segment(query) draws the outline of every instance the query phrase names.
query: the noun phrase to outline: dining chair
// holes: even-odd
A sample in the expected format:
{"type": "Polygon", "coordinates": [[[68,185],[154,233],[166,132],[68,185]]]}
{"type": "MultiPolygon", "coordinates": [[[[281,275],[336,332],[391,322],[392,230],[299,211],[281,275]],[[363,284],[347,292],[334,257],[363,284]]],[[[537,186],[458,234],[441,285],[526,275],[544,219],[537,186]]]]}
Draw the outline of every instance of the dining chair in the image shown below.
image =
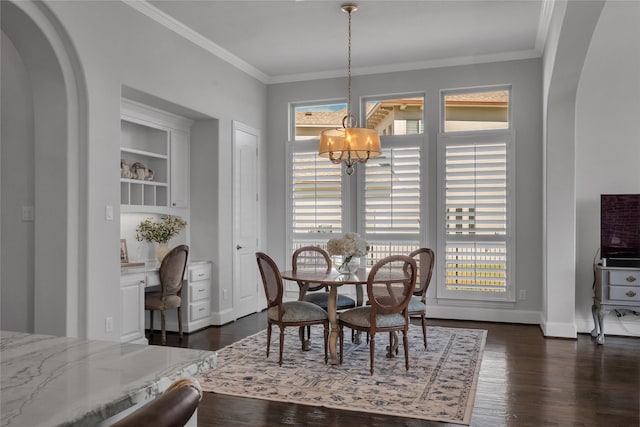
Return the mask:
{"type": "Polygon", "coordinates": [[[203,393],[200,385],[196,379],[190,377],[176,380],[160,395],[128,415],[110,426],[115,427],[181,427],[186,425],[192,417],[202,399],[203,393]]]}
{"type": "Polygon", "coordinates": [[[267,301],[267,318],[268,322],[267,335],[267,345],[266,356],[270,355],[270,348],[272,325],[276,324],[280,330],[279,343],[279,365],[282,366],[283,357],[284,331],[287,326],[305,327],[320,324],[324,325],[324,354],[325,364],[328,360],[328,332],[329,321],[327,311],[317,305],[306,301],[291,301],[283,302],[284,289],[282,277],[276,264],[269,256],[262,252],[256,252],[256,259],[263,283],[267,301]]]}
{"type": "Polygon", "coordinates": [[[179,337],[183,336],[182,324],[181,299],[181,294],[183,281],[189,250],[188,245],[178,245],[169,251],[167,255],[162,260],[159,271],[160,281],[160,292],[149,292],[145,293],[145,310],[150,310],[150,335],[153,336],[154,328],[154,311],[159,310],[161,314],[161,331],[162,345],[166,344],[166,330],[165,311],[171,309],[176,308],[179,328],[179,337]]]}
{"type": "Polygon", "coordinates": [[[416,262],[417,271],[416,286],[408,306],[409,316],[412,317],[420,316],[425,349],[427,348],[426,317],[426,295],[431,280],[435,259],[435,254],[433,250],[429,248],[421,248],[414,251],[409,254],[416,262]]]}
{"type": "MultiPolygon", "coordinates": [[[[319,270],[328,273],[332,270],[332,262],[328,253],[322,248],[315,246],[304,246],[295,250],[292,256],[292,269],[294,272],[305,269],[319,270]]],[[[329,294],[327,286],[304,281],[297,281],[299,288],[299,296],[298,300],[310,302],[319,306],[327,311],[329,294]]],[[[338,293],[336,305],[336,310],[343,310],[355,307],[357,302],[352,298],[338,293]]],[[[304,332],[301,329],[300,339],[305,342],[304,332]]],[[[307,340],[310,335],[309,327],[307,327],[307,340]]]]}
{"type": "Polygon", "coordinates": [[[369,344],[370,348],[370,374],[374,374],[375,334],[379,332],[397,332],[402,331],[406,370],[409,370],[408,345],[408,337],[409,321],[408,304],[413,295],[416,282],[416,263],[414,259],[406,255],[391,255],[380,260],[372,267],[367,280],[367,294],[370,304],[366,306],[353,308],[342,312],[338,320],[340,345],[340,364],[343,360],[344,325],[354,330],[367,332],[370,336],[369,344]],[[389,280],[389,273],[399,273],[404,272],[404,280],[389,280]]]}

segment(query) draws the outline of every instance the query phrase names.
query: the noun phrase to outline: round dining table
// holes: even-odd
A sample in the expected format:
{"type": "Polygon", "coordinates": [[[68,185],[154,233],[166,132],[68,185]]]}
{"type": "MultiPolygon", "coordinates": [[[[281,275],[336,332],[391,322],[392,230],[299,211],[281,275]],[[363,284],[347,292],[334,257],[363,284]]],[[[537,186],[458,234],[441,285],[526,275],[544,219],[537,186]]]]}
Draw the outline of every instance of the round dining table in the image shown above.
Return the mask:
{"type": "MultiPolygon", "coordinates": [[[[361,267],[351,273],[340,273],[334,267],[328,274],[324,268],[309,268],[299,269],[295,271],[291,270],[282,271],[281,275],[283,279],[299,282],[306,282],[316,284],[321,284],[329,287],[329,296],[327,304],[327,311],[330,323],[329,346],[329,351],[332,365],[339,364],[339,358],[337,352],[338,330],[337,298],[338,292],[338,288],[342,286],[356,286],[357,300],[357,305],[362,305],[363,299],[362,285],[366,285],[370,269],[361,267]]],[[[378,271],[376,275],[376,282],[400,282],[406,279],[406,275],[402,272],[388,272],[378,271]]]]}

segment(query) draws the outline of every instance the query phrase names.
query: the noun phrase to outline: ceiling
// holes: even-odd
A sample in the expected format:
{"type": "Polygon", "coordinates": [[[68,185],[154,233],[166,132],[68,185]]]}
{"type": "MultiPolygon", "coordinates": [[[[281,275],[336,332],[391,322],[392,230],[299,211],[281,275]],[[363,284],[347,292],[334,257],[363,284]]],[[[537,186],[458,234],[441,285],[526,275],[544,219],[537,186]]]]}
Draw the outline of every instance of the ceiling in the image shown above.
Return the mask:
{"type": "MultiPolygon", "coordinates": [[[[552,0],[425,0],[403,1],[359,0],[359,10],[352,14],[352,69],[353,75],[536,57],[541,56],[549,20],[552,0]]],[[[266,83],[274,83],[345,75],[347,66],[347,39],[348,15],[340,10],[345,1],[319,0],[244,1],[192,0],[150,0],[128,4],[266,83]]]]}

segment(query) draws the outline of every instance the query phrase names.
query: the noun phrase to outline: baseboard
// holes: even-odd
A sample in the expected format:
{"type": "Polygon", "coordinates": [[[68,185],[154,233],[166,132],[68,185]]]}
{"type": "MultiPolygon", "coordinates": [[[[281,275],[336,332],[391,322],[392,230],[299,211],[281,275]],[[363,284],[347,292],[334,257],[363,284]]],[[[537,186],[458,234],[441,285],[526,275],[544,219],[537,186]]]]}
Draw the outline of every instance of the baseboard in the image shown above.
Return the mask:
{"type": "Polygon", "coordinates": [[[566,338],[574,339],[577,338],[577,330],[575,322],[571,323],[551,322],[543,321],[541,324],[541,328],[545,337],[566,338]]]}
{"type": "Polygon", "coordinates": [[[428,317],[434,318],[459,320],[480,321],[507,323],[536,324],[540,325],[542,320],[540,311],[498,309],[491,307],[468,307],[438,304],[434,306],[428,305],[427,308],[428,317]]]}
{"type": "Polygon", "coordinates": [[[223,325],[232,322],[236,320],[233,309],[228,309],[218,312],[212,312],[210,319],[211,325],[223,325]]]}
{"type": "MultiPolygon", "coordinates": [[[[632,337],[640,337],[640,316],[635,316],[632,312],[621,317],[617,317],[614,310],[604,318],[604,329],[605,335],[612,335],[632,337]]],[[[590,333],[594,328],[594,321],[592,316],[587,317],[577,317],[576,322],[577,328],[579,333],[590,333]]]]}

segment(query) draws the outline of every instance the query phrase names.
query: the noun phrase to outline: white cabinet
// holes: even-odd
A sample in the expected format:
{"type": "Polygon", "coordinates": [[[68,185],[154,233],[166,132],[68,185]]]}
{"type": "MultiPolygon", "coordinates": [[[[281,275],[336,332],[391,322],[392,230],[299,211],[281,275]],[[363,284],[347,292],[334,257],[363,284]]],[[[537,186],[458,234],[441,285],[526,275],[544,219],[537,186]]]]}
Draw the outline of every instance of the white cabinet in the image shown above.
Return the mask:
{"type": "Polygon", "coordinates": [[[176,208],[189,209],[189,148],[191,120],[124,99],[121,106],[121,137],[120,142],[121,164],[120,184],[121,192],[121,206],[130,211],[167,213],[168,208],[176,208]]]}
{"type": "Polygon", "coordinates": [[[189,205],[189,182],[190,178],[189,157],[189,134],[181,131],[171,131],[170,154],[170,193],[171,207],[176,208],[187,208],[189,205]]]}
{"type": "Polygon", "coordinates": [[[210,325],[211,307],[210,297],[211,293],[211,262],[204,262],[189,266],[188,303],[188,316],[187,321],[190,331],[196,330],[210,325]]]}
{"type": "Polygon", "coordinates": [[[145,325],[144,308],[145,296],[146,276],[143,274],[132,274],[128,275],[122,275],[120,281],[120,289],[121,331],[120,342],[148,343],[145,336],[145,325]]]}
{"type": "Polygon", "coordinates": [[[597,344],[604,344],[604,319],[610,311],[616,309],[640,311],[640,268],[618,267],[606,267],[598,265],[596,269],[596,281],[595,283],[592,310],[595,326],[590,334],[597,339],[597,344]]]}

